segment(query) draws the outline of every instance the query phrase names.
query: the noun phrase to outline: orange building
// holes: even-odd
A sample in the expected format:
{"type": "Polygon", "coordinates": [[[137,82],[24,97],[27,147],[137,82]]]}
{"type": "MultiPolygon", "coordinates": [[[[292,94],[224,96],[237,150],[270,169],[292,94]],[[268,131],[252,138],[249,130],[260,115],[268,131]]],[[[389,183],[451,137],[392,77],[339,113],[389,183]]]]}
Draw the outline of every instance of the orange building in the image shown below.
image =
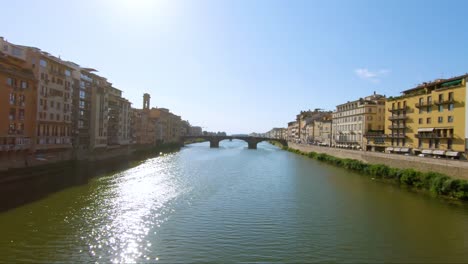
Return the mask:
{"type": "Polygon", "coordinates": [[[36,81],[30,68],[27,67],[26,62],[18,57],[12,56],[0,51],[0,156],[3,158],[6,156],[16,156],[34,152],[34,146],[36,123],[36,113],[37,109],[36,100],[36,81]]]}
{"type": "Polygon", "coordinates": [[[73,70],[68,64],[60,59],[38,49],[27,46],[27,59],[31,64],[33,72],[37,80],[38,95],[37,100],[37,125],[36,148],[36,152],[62,152],[70,150],[72,147],[71,133],[72,129],[72,86],[73,80],[71,75],[73,70]]]}

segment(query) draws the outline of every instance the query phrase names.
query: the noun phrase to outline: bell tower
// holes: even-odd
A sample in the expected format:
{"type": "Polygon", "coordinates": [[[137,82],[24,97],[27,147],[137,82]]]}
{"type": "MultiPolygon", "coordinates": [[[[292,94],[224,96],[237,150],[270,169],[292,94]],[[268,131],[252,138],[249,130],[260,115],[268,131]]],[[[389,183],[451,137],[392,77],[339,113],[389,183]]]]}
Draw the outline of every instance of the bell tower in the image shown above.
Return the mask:
{"type": "Polygon", "coordinates": [[[143,96],[143,109],[147,109],[147,111],[150,107],[150,95],[147,93],[146,92],[143,96]]]}

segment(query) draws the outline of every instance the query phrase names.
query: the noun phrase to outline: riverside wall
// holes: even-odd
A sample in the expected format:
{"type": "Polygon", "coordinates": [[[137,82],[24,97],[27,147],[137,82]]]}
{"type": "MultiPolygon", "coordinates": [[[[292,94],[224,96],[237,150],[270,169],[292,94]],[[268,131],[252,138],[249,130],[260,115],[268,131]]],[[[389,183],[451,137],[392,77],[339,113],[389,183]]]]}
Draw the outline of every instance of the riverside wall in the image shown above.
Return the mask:
{"type": "Polygon", "coordinates": [[[304,152],[314,152],[327,154],[338,158],[359,160],[367,163],[378,164],[382,164],[391,167],[404,169],[409,168],[424,172],[436,172],[444,174],[451,177],[468,180],[468,162],[455,160],[432,158],[413,156],[406,156],[397,154],[393,154],[345,149],[334,148],[310,145],[299,144],[288,142],[289,147],[304,152]]]}

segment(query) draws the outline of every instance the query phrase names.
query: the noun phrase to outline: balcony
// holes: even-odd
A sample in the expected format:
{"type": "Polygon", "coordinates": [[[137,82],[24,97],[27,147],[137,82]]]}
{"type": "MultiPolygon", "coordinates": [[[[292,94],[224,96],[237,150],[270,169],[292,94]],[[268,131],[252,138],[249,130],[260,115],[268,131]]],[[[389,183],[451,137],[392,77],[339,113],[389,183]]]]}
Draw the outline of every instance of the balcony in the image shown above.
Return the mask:
{"type": "Polygon", "coordinates": [[[396,139],[406,138],[406,135],[402,133],[398,133],[400,134],[389,134],[388,137],[391,138],[398,138],[396,139]]]}
{"type": "Polygon", "coordinates": [[[421,139],[451,139],[453,138],[453,134],[439,134],[441,135],[434,133],[422,133],[418,134],[415,134],[415,137],[421,139]]]}
{"type": "Polygon", "coordinates": [[[363,135],[365,136],[363,137],[368,138],[385,138],[388,136],[382,132],[369,132],[363,135]]]}
{"type": "Polygon", "coordinates": [[[388,111],[391,112],[405,111],[408,110],[409,107],[407,106],[401,106],[403,107],[392,108],[388,108],[388,111]]]}
{"type": "Polygon", "coordinates": [[[433,104],[433,102],[431,101],[427,102],[426,100],[426,102],[422,102],[418,103],[415,104],[415,107],[418,108],[430,106],[434,105],[433,104]]]}
{"type": "Polygon", "coordinates": [[[391,120],[404,120],[408,118],[406,114],[402,114],[404,115],[394,115],[389,117],[388,119],[391,120]]]}
{"type": "Polygon", "coordinates": [[[455,103],[455,100],[453,98],[449,98],[451,99],[435,100],[434,103],[436,105],[444,105],[452,103],[455,103]]]}
{"type": "Polygon", "coordinates": [[[395,129],[404,129],[407,127],[404,125],[391,125],[387,127],[392,130],[395,129]]]}

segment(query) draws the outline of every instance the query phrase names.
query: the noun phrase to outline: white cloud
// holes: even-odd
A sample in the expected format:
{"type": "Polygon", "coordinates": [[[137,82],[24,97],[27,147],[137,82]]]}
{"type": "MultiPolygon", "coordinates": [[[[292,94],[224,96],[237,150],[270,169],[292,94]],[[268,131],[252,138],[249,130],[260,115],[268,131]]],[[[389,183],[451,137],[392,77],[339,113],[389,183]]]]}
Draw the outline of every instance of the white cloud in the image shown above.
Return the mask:
{"type": "Polygon", "coordinates": [[[375,71],[370,71],[369,69],[365,68],[359,68],[354,70],[355,74],[362,79],[377,83],[380,82],[381,78],[389,74],[390,72],[390,70],[386,69],[382,69],[375,71]]]}

